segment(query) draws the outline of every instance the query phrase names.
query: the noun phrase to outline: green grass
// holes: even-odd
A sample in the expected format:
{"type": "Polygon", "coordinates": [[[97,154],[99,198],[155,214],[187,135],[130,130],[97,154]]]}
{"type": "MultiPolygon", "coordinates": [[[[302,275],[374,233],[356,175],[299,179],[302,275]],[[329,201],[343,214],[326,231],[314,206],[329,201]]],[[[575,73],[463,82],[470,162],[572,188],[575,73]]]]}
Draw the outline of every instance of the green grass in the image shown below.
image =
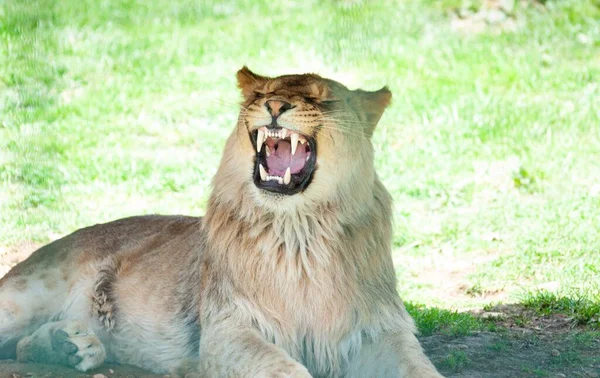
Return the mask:
{"type": "Polygon", "coordinates": [[[586,295],[580,292],[574,293],[570,295],[558,295],[554,293],[542,291],[538,291],[527,296],[523,302],[526,308],[532,309],[542,315],[554,313],[561,313],[567,315],[572,318],[574,325],[588,325],[600,330],[600,296],[586,295]]]}
{"type": "Polygon", "coordinates": [[[469,366],[470,362],[469,358],[465,352],[461,350],[452,350],[445,359],[441,361],[441,366],[451,371],[452,372],[456,373],[460,372],[469,366]]]}
{"type": "Polygon", "coordinates": [[[476,317],[468,313],[435,308],[431,308],[421,305],[417,305],[410,303],[406,303],[407,309],[415,321],[421,336],[428,336],[434,334],[443,334],[451,336],[465,336],[477,331],[495,331],[497,328],[495,323],[486,321],[476,317]]]}
{"type": "Polygon", "coordinates": [[[573,344],[577,347],[589,348],[593,348],[596,341],[600,339],[600,332],[596,331],[584,331],[586,332],[581,332],[574,335],[573,340],[573,344]]]}
{"type": "MultiPolygon", "coordinates": [[[[396,201],[394,244],[401,294],[409,301],[450,310],[478,307],[493,300],[514,301],[537,288],[552,285],[597,304],[600,281],[600,27],[597,0],[548,0],[545,10],[522,5],[517,8],[515,32],[487,28],[478,33],[454,29],[450,10],[461,3],[432,0],[398,1],[175,1],[7,0],[0,3],[0,247],[16,245],[24,241],[46,242],[83,226],[139,213],[169,213],[202,214],[225,140],[235,122],[239,97],[233,74],[244,64],[265,75],[311,71],[331,77],[353,87],[375,89],[387,84],[394,93],[394,102],[382,119],[374,137],[377,170],[396,201]]],[[[425,329],[436,329],[434,313],[424,315],[425,329]]]]}

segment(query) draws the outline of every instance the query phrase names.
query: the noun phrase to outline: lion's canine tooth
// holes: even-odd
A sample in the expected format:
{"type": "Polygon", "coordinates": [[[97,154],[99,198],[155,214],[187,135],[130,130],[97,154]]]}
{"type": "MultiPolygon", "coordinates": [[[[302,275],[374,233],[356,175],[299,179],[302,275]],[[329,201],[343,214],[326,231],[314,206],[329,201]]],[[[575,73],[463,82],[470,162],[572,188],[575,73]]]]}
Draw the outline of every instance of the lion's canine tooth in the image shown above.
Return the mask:
{"type": "Polygon", "coordinates": [[[260,152],[263,144],[265,140],[265,132],[261,129],[259,129],[257,135],[257,142],[256,140],[257,148],[257,152],[260,152]]]}
{"type": "Polygon", "coordinates": [[[262,165],[263,164],[259,164],[259,168],[260,176],[262,181],[266,181],[267,179],[267,173],[265,169],[262,165]]]}
{"type": "Polygon", "coordinates": [[[283,178],[283,181],[286,185],[290,183],[291,179],[291,169],[292,168],[288,167],[283,178]]]}
{"type": "Polygon", "coordinates": [[[295,153],[299,139],[299,135],[296,133],[292,133],[291,136],[291,151],[292,155],[295,155],[295,153]]]}

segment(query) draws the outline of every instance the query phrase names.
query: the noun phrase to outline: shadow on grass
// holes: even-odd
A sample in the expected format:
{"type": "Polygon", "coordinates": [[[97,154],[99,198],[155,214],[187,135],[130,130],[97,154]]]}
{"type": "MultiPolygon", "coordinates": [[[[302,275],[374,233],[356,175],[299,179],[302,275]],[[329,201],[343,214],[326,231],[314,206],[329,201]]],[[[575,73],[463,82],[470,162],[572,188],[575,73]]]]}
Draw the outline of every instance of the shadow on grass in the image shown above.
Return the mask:
{"type": "Polygon", "coordinates": [[[597,377],[600,372],[600,302],[581,295],[563,296],[547,292],[537,292],[531,294],[520,303],[489,306],[481,310],[463,313],[411,304],[406,305],[420,330],[420,339],[428,355],[444,375],[451,377],[557,377],[567,376],[597,377]]]}

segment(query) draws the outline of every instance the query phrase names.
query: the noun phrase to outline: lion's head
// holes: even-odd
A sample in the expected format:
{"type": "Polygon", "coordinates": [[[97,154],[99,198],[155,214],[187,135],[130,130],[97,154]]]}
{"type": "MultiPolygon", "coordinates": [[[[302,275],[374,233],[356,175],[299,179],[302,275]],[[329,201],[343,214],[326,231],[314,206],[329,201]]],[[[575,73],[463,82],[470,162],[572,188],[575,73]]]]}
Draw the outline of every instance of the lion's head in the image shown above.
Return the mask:
{"type": "Polygon", "coordinates": [[[314,74],[288,75],[271,78],[255,74],[245,67],[237,73],[238,84],[243,96],[242,107],[237,128],[229,140],[215,183],[215,190],[222,184],[236,190],[246,190],[251,186],[252,195],[260,204],[280,208],[299,203],[328,201],[348,195],[349,191],[357,193],[371,191],[375,178],[373,163],[373,151],[370,139],[376,125],[391,99],[391,92],[385,87],[377,91],[350,90],[340,83],[314,74]]]}

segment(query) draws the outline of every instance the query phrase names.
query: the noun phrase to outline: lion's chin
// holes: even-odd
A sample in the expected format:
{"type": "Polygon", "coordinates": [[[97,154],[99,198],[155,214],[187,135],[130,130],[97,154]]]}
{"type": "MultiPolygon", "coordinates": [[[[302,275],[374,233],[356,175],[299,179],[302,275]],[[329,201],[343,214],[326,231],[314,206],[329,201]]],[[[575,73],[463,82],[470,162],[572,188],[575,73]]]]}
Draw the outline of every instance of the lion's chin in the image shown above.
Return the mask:
{"type": "Polygon", "coordinates": [[[316,165],[317,150],[316,141],[311,137],[303,135],[282,127],[268,127],[264,126],[250,133],[256,154],[253,178],[255,185],[260,189],[279,194],[290,195],[300,193],[310,185],[316,165]]]}

